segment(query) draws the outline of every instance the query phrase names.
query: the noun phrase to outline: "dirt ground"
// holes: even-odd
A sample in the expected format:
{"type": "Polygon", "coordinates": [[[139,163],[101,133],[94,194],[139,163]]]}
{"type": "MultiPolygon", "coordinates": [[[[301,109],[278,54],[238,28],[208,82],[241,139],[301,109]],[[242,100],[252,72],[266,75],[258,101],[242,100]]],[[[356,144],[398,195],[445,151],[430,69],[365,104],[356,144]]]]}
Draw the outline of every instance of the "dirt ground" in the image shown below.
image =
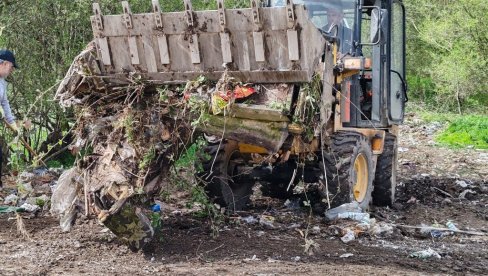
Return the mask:
{"type": "Polygon", "coordinates": [[[0,275],[170,275],[322,275],[326,274],[341,275],[349,274],[396,275],[457,274],[488,275],[488,152],[471,149],[455,150],[438,147],[433,141],[433,136],[442,126],[438,124],[424,125],[414,117],[410,116],[406,125],[401,128],[399,160],[399,177],[398,198],[394,208],[376,208],[370,213],[375,219],[395,226],[392,233],[386,236],[363,234],[346,245],[334,232],[337,223],[326,222],[321,216],[310,216],[306,210],[285,207],[283,201],[260,198],[254,201],[252,210],[230,217],[226,217],[224,222],[217,225],[206,219],[201,219],[171,207],[163,208],[164,216],[162,234],[143,252],[133,253],[102,226],[92,220],[78,219],[71,233],[62,233],[59,228],[58,221],[47,214],[23,220],[31,238],[21,238],[17,232],[15,215],[0,215],[0,275]],[[423,224],[430,226],[437,223],[443,227],[451,219],[461,230],[482,232],[486,235],[455,234],[439,237],[422,234],[417,230],[398,226],[403,225],[417,226],[423,224]],[[410,257],[411,253],[430,248],[437,252],[441,258],[422,259],[410,257]],[[251,216],[255,218],[265,215],[272,223],[249,223],[242,219],[251,216]],[[306,240],[312,248],[306,252],[306,240]],[[308,233],[305,240],[301,233],[308,233]]]}

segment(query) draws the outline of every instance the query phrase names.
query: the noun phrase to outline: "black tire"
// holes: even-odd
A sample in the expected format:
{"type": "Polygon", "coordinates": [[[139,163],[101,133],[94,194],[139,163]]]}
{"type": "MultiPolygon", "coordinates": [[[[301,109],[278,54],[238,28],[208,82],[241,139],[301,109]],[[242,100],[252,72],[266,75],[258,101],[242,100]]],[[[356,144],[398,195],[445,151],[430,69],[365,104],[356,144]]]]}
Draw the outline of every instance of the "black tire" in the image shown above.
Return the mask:
{"type": "MultiPolygon", "coordinates": [[[[329,152],[324,155],[329,191],[329,198],[332,208],[347,203],[357,202],[360,208],[367,210],[371,202],[373,186],[373,155],[369,141],[361,134],[350,132],[337,132],[332,138],[332,142],[329,152]],[[362,165],[361,168],[364,173],[361,179],[363,179],[361,193],[355,193],[356,181],[358,177],[355,168],[356,159],[362,165]]],[[[321,179],[322,195],[324,202],[326,198],[325,187],[325,181],[321,179]]]]}
{"type": "Polygon", "coordinates": [[[203,172],[197,174],[197,179],[199,183],[205,186],[205,190],[210,199],[221,206],[227,208],[228,211],[236,211],[243,210],[249,204],[252,193],[252,188],[255,182],[247,175],[240,175],[236,173],[237,167],[243,160],[242,156],[239,150],[237,142],[233,141],[223,141],[222,143],[210,144],[204,148],[204,155],[200,157],[203,172]]]}
{"type": "Polygon", "coordinates": [[[396,178],[397,150],[397,140],[395,136],[387,132],[385,139],[384,152],[378,157],[375,176],[373,184],[374,188],[373,193],[373,204],[376,206],[392,206],[395,200],[396,178]]]}

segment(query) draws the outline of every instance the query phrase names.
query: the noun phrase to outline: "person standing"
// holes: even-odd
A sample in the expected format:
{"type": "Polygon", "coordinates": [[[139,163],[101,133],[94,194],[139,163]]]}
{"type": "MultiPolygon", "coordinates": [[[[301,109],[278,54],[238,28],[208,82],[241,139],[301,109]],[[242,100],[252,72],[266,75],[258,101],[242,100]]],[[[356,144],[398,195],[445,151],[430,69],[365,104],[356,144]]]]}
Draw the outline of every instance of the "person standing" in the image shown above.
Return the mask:
{"type": "MultiPolygon", "coordinates": [[[[16,123],[15,118],[11,111],[10,105],[7,96],[7,90],[8,84],[5,79],[17,68],[17,65],[14,54],[10,51],[3,48],[0,52],[0,104],[2,108],[5,117],[5,121],[10,125],[15,132],[18,132],[18,128],[16,123]]],[[[0,175],[1,177],[3,155],[2,151],[2,147],[0,145],[0,175]]],[[[0,187],[4,186],[3,185],[0,176],[0,187]]]]}

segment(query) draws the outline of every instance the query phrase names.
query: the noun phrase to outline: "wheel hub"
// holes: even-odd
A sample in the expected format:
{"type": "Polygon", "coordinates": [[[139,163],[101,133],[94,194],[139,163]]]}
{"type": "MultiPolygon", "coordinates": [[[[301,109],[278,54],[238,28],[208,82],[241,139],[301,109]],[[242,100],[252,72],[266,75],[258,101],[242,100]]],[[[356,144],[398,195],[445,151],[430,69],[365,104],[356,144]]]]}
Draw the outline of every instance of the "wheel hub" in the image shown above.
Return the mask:
{"type": "Polygon", "coordinates": [[[354,162],[354,166],[355,182],[353,189],[354,199],[358,202],[362,202],[365,198],[367,193],[369,172],[368,171],[368,165],[366,157],[362,152],[356,158],[354,162]]]}

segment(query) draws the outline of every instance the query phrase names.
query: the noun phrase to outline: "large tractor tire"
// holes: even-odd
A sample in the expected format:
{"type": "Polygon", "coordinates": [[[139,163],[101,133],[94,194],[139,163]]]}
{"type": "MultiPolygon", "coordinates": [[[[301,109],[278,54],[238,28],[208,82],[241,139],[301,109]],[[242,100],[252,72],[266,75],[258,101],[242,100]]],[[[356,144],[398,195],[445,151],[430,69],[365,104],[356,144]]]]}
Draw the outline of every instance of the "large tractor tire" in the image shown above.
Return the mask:
{"type": "Polygon", "coordinates": [[[373,199],[373,204],[376,206],[392,206],[395,199],[396,177],[397,153],[397,140],[395,136],[387,132],[385,139],[384,152],[378,157],[375,176],[374,182],[373,199]]]}
{"type": "MultiPolygon", "coordinates": [[[[357,202],[360,208],[364,210],[368,209],[371,202],[372,196],[374,174],[373,155],[370,143],[363,135],[351,132],[338,132],[332,138],[332,142],[329,153],[325,154],[326,170],[328,183],[329,197],[331,207],[336,207],[346,203],[357,202]]],[[[326,199],[326,194],[324,188],[322,194],[323,199],[326,199]]],[[[322,187],[325,188],[325,181],[322,180],[322,187]]]]}
{"type": "Polygon", "coordinates": [[[238,168],[244,165],[245,161],[241,153],[239,152],[238,143],[234,141],[223,141],[222,143],[210,144],[204,148],[204,156],[200,157],[203,172],[197,174],[197,178],[200,183],[205,186],[205,190],[210,199],[221,206],[232,212],[238,211],[243,209],[249,204],[254,182],[247,174],[243,174],[238,168]]]}

